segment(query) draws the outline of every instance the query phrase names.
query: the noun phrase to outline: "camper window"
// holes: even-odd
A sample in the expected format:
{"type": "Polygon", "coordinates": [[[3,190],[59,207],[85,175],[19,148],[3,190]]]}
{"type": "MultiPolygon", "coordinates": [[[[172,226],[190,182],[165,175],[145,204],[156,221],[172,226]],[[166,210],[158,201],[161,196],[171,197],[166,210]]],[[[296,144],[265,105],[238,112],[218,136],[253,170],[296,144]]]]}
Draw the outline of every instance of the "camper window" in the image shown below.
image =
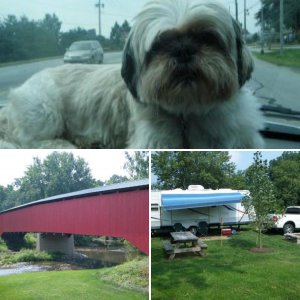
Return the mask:
{"type": "Polygon", "coordinates": [[[157,204],[151,204],[151,211],[158,211],[159,209],[159,205],[157,204]]]}

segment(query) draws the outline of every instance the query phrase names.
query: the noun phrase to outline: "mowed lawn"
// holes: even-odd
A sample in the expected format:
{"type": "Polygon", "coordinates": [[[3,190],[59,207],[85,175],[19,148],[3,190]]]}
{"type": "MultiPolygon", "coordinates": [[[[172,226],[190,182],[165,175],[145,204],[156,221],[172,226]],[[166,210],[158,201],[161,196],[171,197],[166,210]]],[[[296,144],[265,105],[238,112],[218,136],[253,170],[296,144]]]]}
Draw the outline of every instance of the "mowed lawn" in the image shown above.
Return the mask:
{"type": "MultiPolygon", "coordinates": [[[[101,299],[115,300],[148,299],[148,294],[145,289],[138,290],[122,286],[118,282],[123,281],[124,285],[130,285],[125,282],[128,276],[137,276],[132,274],[134,270],[126,274],[122,271],[123,265],[112,268],[93,270],[61,271],[40,272],[19,274],[0,277],[0,300],[7,300],[30,299],[35,300],[53,299],[58,300],[78,300],[101,299]],[[115,273],[119,272],[121,278],[114,280],[108,280],[111,278],[116,278],[115,273]]],[[[144,282],[143,286],[148,283],[144,282]]]]}
{"type": "Polygon", "coordinates": [[[162,238],[152,238],[152,299],[205,299],[232,300],[236,299],[241,300],[251,299],[256,300],[274,300],[278,299],[295,300],[300,299],[300,245],[283,240],[281,234],[264,234],[264,246],[273,249],[272,253],[254,253],[248,250],[256,246],[256,233],[249,229],[240,232],[231,238],[222,242],[218,241],[207,241],[208,248],[206,257],[200,257],[192,254],[183,256],[176,256],[173,261],[167,260],[164,254],[162,244],[162,238]]]}

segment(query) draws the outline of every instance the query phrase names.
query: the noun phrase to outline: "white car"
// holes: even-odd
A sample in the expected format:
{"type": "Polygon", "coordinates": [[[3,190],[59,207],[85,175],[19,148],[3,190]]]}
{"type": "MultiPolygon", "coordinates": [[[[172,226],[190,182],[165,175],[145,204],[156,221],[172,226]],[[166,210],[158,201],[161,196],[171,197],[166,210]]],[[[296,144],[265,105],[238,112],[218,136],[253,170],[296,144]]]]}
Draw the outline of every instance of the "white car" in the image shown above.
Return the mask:
{"type": "Polygon", "coordinates": [[[98,64],[103,63],[104,56],[104,52],[102,47],[98,41],[94,40],[88,40],[86,41],[78,41],[71,44],[70,48],[68,48],[64,56],[64,63],[81,63],[98,64]]]}
{"type": "Polygon", "coordinates": [[[272,218],[274,222],[274,226],[273,227],[278,229],[282,229],[284,233],[293,233],[296,229],[300,229],[300,206],[289,206],[291,207],[287,207],[286,211],[282,215],[276,214],[273,215],[272,218]]]}

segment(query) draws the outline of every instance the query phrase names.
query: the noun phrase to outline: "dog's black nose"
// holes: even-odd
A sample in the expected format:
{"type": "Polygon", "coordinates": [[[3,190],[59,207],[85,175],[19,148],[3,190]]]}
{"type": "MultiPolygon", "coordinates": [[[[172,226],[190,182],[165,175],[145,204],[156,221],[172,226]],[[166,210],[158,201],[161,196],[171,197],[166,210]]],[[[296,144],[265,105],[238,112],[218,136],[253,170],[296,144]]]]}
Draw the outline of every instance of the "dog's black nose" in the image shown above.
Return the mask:
{"type": "Polygon", "coordinates": [[[171,56],[173,57],[180,63],[185,63],[190,62],[193,58],[197,51],[197,48],[193,42],[188,39],[181,39],[177,41],[172,45],[171,56]]]}

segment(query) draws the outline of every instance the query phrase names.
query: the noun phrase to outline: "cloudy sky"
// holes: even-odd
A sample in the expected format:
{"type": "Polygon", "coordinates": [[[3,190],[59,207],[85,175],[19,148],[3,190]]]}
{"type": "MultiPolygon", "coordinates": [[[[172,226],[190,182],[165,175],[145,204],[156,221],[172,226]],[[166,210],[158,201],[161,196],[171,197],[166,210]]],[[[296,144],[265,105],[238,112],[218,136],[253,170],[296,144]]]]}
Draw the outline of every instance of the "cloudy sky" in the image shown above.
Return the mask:
{"type": "MultiPolygon", "coordinates": [[[[15,15],[19,17],[24,15],[31,19],[37,20],[42,19],[46,13],[56,14],[62,23],[62,31],[67,31],[71,29],[79,27],[87,29],[96,29],[98,33],[98,9],[94,6],[100,0],[0,0],[0,19],[4,19],[8,15],[15,15]]],[[[131,23],[133,18],[148,0],[101,0],[104,6],[102,10],[102,34],[109,38],[111,29],[116,21],[120,24],[127,20],[131,23]]],[[[249,31],[253,33],[259,31],[255,26],[254,14],[259,10],[260,4],[260,0],[246,0],[246,6],[250,13],[247,17],[247,27],[249,31]]],[[[235,16],[235,0],[218,0],[222,3],[230,10],[231,14],[235,16]]],[[[244,0],[238,0],[238,15],[239,19],[243,24],[244,16],[244,0]]]]}
{"type": "MultiPolygon", "coordinates": [[[[125,151],[121,150],[65,150],[65,152],[72,152],[75,157],[81,157],[88,163],[94,178],[103,181],[109,179],[113,174],[122,175],[128,175],[123,168],[125,160],[125,151]]],[[[17,178],[23,177],[26,170],[33,162],[33,157],[38,157],[43,160],[47,155],[51,154],[54,150],[8,150],[2,149],[0,152],[0,185],[5,186],[13,182],[17,178]]]]}

